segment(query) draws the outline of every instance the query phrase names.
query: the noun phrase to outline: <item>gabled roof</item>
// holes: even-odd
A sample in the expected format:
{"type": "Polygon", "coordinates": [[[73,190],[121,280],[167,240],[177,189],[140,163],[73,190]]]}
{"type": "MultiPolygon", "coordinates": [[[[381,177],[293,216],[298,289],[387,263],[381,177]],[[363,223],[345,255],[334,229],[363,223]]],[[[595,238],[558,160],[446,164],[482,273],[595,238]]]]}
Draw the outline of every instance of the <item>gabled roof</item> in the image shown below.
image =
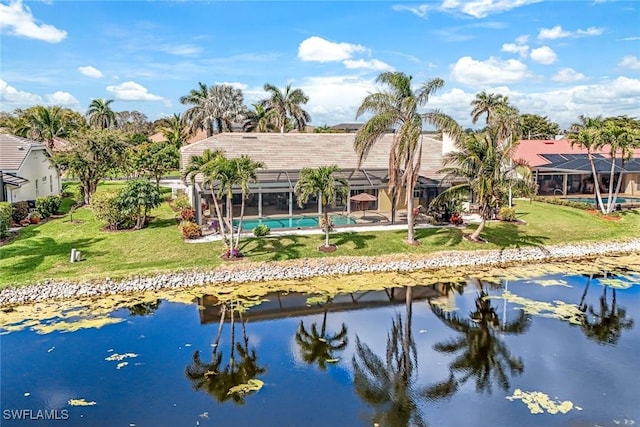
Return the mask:
{"type": "MultiPolygon", "coordinates": [[[[181,148],[181,166],[184,170],[191,156],[202,155],[205,149],[222,149],[228,157],[235,158],[245,154],[254,160],[263,162],[266,166],[266,170],[284,170],[291,171],[309,167],[313,168],[324,165],[336,165],[344,170],[357,168],[358,158],[353,148],[355,133],[349,133],[239,133],[218,134],[181,148]]],[[[442,166],[442,142],[430,136],[422,136],[423,148],[420,175],[435,178],[440,178],[436,173],[442,166]]],[[[388,170],[389,154],[394,134],[385,134],[371,149],[361,168],[365,170],[388,170]]]]}
{"type": "Polygon", "coordinates": [[[0,134],[0,170],[5,172],[10,171],[18,171],[22,165],[28,154],[32,150],[41,150],[48,151],[45,145],[35,141],[9,134],[0,134]]]}
{"type": "MultiPolygon", "coordinates": [[[[558,140],[521,140],[516,148],[513,158],[517,160],[524,160],[528,162],[531,167],[536,167],[548,165],[553,162],[549,160],[547,155],[587,155],[587,150],[577,145],[572,146],[569,140],[564,139],[558,140]]],[[[601,154],[605,158],[610,158],[609,153],[609,147],[607,146],[593,152],[597,154],[601,154]]],[[[634,149],[634,158],[640,158],[640,149],[634,149]]]]}

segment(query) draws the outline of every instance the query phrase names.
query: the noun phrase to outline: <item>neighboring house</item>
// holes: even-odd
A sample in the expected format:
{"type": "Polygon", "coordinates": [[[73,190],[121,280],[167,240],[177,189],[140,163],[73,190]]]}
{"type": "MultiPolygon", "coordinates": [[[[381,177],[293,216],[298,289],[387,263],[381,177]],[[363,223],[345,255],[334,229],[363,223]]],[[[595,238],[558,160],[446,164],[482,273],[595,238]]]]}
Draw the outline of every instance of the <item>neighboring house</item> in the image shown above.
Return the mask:
{"type": "Polygon", "coordinates": [[[1,174],[0,185],[0,201],[16,202],[21,201],[34,201],[39,197],[60,194],[61,190],[61,179],[58,169],[53,165],[49,151],[45,145],[32,140],[8,134],[0,134],[0,170],[1,174]]]}
{"type": "MultiPolygon", "coordinates": [[[[391,212],[391,204],[388,189],[388,175],[389,153],[394,134],[386,134],[372,148],[360,169],[356,169],[358,159],[353,147],[355,133],[221,133],[181,148],[181,169],[184,170],[192,156],[201,155],[206,149],[223,151],[227,157],[234,158],[247,154],[252,160],[263,162],[266,167],[257,172],[257,182],[250,186],[252,197],[247,203],[246,215],[265,216],[269,214],[280,214],[293,216],[294,212],[320,212],[318,201],[312,201],[301,211],[295,199],[294,188],[302,168],[335,164],[342,169],[342,175],[349,181],[351,197],[363,191],[374,195],[377,199],[366,206],[367,211],[391,212]]],[[[439,193],[441,177],[435,172],[442,167],[442,142],[431,135],[422,135],[422,162],[418,182],[414,191],[415,203],[425,206],[439,193]]],[[[188,186],[194,206],[201,206],[203,202],[210,203],[210,189],[202,184],[202,177],[197,176],[195,186],[188,186]]],[[[338,199],[332,209],[348,213],[363,207],[347,199],[338,199]]],[[[234,194],[234,206],[239,202],[240,188],[234,194]]],[[[195,209],[200,219],[200,209],[195,209]]],[[[402,196],[399,203],[405,203],[402,196]]]]}
{"type": "MultiPolygon", "coordinates": [[[[521,159],[527,161],[532,169],[539,189],[537,194],[544,195],[554,195],[591,194],[595,193],[595,185],[587,151],[577,145],[572,146],[568,140],[564,139],[556,140],[524,140],[520,141],[514,154],[514,159],[521,159]]],[[[622,170],[622,180],[620,192],[629,195],[640,196],[640,149],[635,149],[633,158],[622,163],[620,158],[616,159],[616,163],[614,168],[617,180],[618,173],[622,170]]],[[[607,146],[594,152],[593,157],[598,179],[598,184],[603,191],[608,191],[612,163],[607,146]]]]}

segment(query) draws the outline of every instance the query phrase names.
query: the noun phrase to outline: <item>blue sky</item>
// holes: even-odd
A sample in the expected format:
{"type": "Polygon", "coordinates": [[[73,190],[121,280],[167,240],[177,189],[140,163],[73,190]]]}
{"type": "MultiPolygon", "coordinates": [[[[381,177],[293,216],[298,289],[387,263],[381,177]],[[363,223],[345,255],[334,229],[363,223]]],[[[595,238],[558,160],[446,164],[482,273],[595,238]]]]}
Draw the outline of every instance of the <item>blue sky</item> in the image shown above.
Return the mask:
{"type": "Polygon", "coordinates": [[[432,98],[428,107],[440,109],[469,126],[470,101],[481,90],[505,94],[522,112],[545,115],[566,127],[581,115],[640,115],[640,1],[587,0],[563,1],[521,0],[452,0],[420,2],[384,1],[253,1],[44,1],[0,0],[1,51],[0,72],[0,111],[7,111],[39,104],[67,106],[84,113],[93,98],[114,99],[113,110],[140,110],[151,120],[186,110],[179,100],[200,82],[211,84],[227,83],[242,88],[247,106],[266,96],[261,87],[267,82],[282,87],[289,83],[304,90],[310,98],[307,108],[315,125],[355,122],[355,110],[365,95],[376,90],[374,79],[381,71],[396,70],[412,75],[416,85],[436,76],[445,80],[445,87],[432,98]]]}

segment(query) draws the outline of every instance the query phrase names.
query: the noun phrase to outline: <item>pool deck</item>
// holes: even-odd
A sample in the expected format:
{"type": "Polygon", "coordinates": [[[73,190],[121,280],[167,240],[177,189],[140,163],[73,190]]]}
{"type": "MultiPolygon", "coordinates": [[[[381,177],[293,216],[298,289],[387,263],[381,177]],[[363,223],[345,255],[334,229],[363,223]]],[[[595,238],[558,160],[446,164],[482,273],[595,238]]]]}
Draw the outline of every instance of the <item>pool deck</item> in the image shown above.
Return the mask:
{"type": "MultiPolygon", "coordinates": [[[[333,235],[343,233],[379,231],[386,231],[407,230],[407,223],[401,223],[399,224],[383,224],[375,225],[359,224],[351,226],[337,226],[331,234],[333,235]]],[[[307,235],[321,235],[325,232],[316,227],[311,228],[297,229],[272,229],[269,236],[307,235]]],[[[209,234],[197,239],[185,240],[188,243],[203,243],[217,241],[221,241],[221,234],[209,234]]],[[[431,228],[456,227],[453,225],[434,225],[426,223],[416,223],[415,229],[431,228]]],[[[463,219],[465,223],[476,223],[480,222],[480,217],[477,213],[470,215],[464,215],[463,219]]],[[[241,232],[241,237],[254,237],[252,231],[241,232]]]]}

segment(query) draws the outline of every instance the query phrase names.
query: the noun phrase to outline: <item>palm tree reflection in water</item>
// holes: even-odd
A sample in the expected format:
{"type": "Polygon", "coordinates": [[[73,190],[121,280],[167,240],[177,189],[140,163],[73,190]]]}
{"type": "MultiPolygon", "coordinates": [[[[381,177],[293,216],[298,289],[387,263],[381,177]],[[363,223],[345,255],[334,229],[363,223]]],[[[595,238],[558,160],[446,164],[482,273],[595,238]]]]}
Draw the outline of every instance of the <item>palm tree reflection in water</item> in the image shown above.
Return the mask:
{"type": "Polygon", "coordinates": [[[512,355],[500,337],[505,334],[512,334],[517,335],[526,332],[529,326],[530,317],[522,309],[519,316],[515,320],[508,322],[500,320],[485,290],[483,282],[477,279],[477,284],[480,290],[475,300],[475,311],[471,312],[468,319],[460,317],[454,313],[446,313],[438,306],[430,304],[432,312],[447,326],[460,334],[458,338],[446,342],[434,344],[434,349],[440,352],[450,354],[460,353],[450,365],[451,376],[455,378],[456,386],[466,383],[471,378],[475,379],[476,390],[481,393],[486,391],[491,394],[494,380],[505,392],[510,388],[509,375],[520,375],[524,370],[523,360],[512,355]]]}
{"type": "Polygon", "coordinates": [[[239,393],[231,392],[232,388],[245,384],[266,372],[266,368],[259,366],[255,348],[249,349],[249,340],[246,332],[245,323],[242,314],[245,309],[238,301],[222,303],[219,325],[213,347],[211,362],[205,363],[201,360],[199,350],[194,351],[192,364],[186,367],[185,374],[195,390],[203,390],[221,403],[231,400],[237,404],[243,404],[247,395],[251,393],[250,389],[239,393]],[[223,352],[219,346],[227,311],[230,318],[230,353],[228,363],[222,368],[223,352]],[[242,343],[235,341],[235,313],[239,316],[243,337],[242,343]]]}
{"type": "Polygon", "coordinates": [[[328,363],[334,363],[339,361],[335,353],[343,350],[348,346],[347,329],[346,325],[342,322],[341,331],[333,335],[327,334],[326,325],[328,306],[331,302],[332,298],[327,297],[323,304],[324,308],[323,319],[320,331],[318,333],[316,323],[312,323],[310,332],[305,329],[304,322],[301,320],[295,336],[296,343],[299,345],[302,359],[309,364],[317,364],[321,370],[325,370],[328,363]]]}
{"type": "Polygon", "coordinates": [[[352,360],[355,390],[363,401],[376,409],[371,419],[374,425],[394,427],[409,426],[427,426],[418,407],[417,400],[420,396],[432,400],[445,398],[453,394],[456,389],[453,379],[430,387],[418,388],[415,383],[417,372],[417,352],[412,333],[412,287],[406,287],[406,298],[405,302],[406,312],[404,324],[401,313],[398,313],[392,322],[392,327],[387,337],[386,354],[384,361],[356,336],[356,354],[352,360]]]}

